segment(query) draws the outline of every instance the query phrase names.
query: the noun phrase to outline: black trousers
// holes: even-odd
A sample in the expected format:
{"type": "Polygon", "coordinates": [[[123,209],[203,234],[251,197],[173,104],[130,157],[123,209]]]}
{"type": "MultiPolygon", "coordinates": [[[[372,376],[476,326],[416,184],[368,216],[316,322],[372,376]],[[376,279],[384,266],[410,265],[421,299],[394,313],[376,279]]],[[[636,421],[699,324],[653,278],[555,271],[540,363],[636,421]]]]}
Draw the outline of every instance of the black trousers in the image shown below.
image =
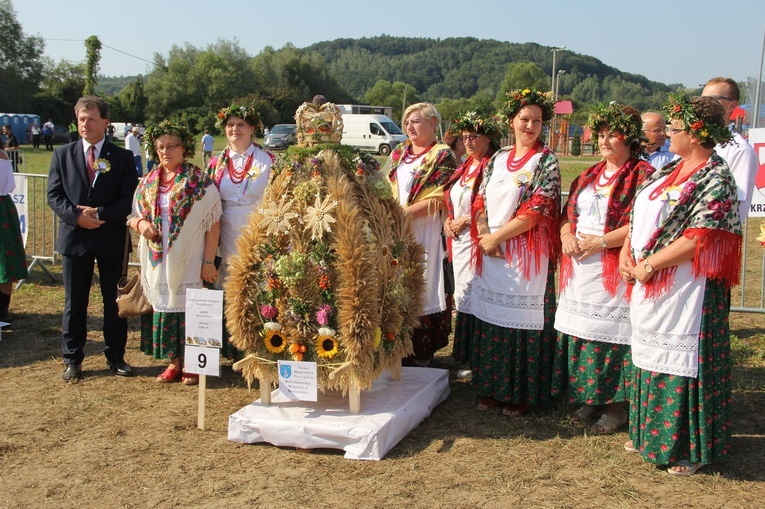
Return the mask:
{"type": "Polygon", "coordinates": [[[62,324],[62,351],[65,364],[81,365],[84,355],[83,351],[87,335],[87,312],[95,262],[98,263],[100,285],[103,298],[103,333],[105,345],[104,354],[109,362],[123,361],[127,339],[127,320],[119,317],[116,303],[117,291],[116,287],[121,276],[123,255],[97,256],[90,250],[81,256],[63,256],[62,267],[66,298],[62,324]]]}

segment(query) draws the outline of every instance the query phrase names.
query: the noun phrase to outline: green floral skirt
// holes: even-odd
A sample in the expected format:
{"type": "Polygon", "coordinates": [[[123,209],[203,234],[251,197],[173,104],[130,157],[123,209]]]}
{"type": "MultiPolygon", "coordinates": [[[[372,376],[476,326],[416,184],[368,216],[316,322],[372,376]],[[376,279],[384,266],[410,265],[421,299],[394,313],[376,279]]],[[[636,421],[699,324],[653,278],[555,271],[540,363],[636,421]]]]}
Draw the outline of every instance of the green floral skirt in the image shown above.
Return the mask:
{"type": "Polygon", "coordinates": [[[707,280],[703,306],[699,346],[698,379],[671,375],[634,368],[633,385],[630,408],[630,438],[645,460],[660,465],[672,465],[683,459],[696,463],[708,464],[726,455],[729,448],[732,386],[728,314],[730,299],[729,292],[719,281],[707,280]]]}
{"type": "Polygon", "coordinates": [[[569,403],[584,405],[602,405],[625,401],[629,400],[628,391],[632,369],[630,345],[617,344],[587,340],[558,332],[558,344],[554,369],[553,392],[567,394],[569,403]]]}
{"type": "Polygon", "coordinates": [[[455,361],[462,363],[469,363],[473,348],[473,339],[475,332],[475,324],[476,320],[475,316],[469,313],[457,312],[454,329],[454,337],[452,355],[455,361]]]}
{"type": "Polygon", "coordinates": [[[475,330],[470,364],[472,372],[472,384],[477,390],[480,398],[490,397],[500,402],[518,404],[526,403],[534,405],[549,401],[553,395],[552,388],[553,366],[557,334],[553,327],[556,307],[555,303],[554,266],[548,273],[544,307],[544,321],[543,330],[534,330],[512,329],[490,324],[475,317],[475,330]]]}
{"type": "Polygon", "coordinates": [[[141,316],[141,351],[157,359],[174,359],[183,357],[183,353],[185,333],[185,313],[176,313],[154,312],[154,313],[141,316]]]}
{"type": "Polygon", "coordinates": [[[28,277],[25,252],[19,222],[19,217],[12,199],[9,195],[0,196],[0,247],[0,283],[7,283],[28,277]]]}

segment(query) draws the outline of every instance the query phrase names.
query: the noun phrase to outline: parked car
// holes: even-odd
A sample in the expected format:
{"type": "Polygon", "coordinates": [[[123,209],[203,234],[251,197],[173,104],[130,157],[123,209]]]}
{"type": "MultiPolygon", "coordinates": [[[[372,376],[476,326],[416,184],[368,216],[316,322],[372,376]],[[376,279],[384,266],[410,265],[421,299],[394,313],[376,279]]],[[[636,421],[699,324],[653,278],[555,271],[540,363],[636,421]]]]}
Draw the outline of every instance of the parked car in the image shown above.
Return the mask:
{"type": "Polygon", "coordinates": [[[67,127],[62,125],[54,124],[54,132],[52,141],[54,145],[61,145],[69,143],[69,133],[67,127]]]}
{"type": "Polygon", "coordinates": [[[297,143],[297,124],[276,124],[264,138],[264,143],[266,148],[271,149],[283,150],[296,143],[297,143]]]}

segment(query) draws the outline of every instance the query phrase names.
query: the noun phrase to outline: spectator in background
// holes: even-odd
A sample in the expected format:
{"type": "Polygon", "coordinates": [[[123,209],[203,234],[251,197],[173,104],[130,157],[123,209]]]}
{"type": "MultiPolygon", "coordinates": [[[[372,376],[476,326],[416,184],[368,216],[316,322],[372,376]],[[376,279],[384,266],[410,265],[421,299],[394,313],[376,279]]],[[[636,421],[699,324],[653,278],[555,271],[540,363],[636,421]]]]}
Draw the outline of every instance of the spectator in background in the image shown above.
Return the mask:
{"type": "Polygon", "coordinates": [[[654,168],[659,169],[673,160],[677,156],[669,151],[669,141],[666,134],[666,123],[662,114],[654,112],[644,112],[641,117],[643,123],[642,130],[643,134],[647,141],[644,141],[643,146],[647,156],[643,158],[654,168]]]}
{"type": "Polygon", "coordinates": [[[201,142],[203,153],[203,158],[204,166],[206,169],[212,156],[214,138],[210,135],[209,130],[205,129],[201,142]]]}
{"type": "Polygon", "coordinates": [[[13,172],[17,173],[20,161],[19,142],[13,133],[10,125],[5,125],[3,128],[3,133],[5,137],[5,149],[11,161],[13,172]]]}
{"type": "Polygon", "coordinates": [[[31,141],[34,149],[39,150],[40,146],[40,143],[42,135],[42,131],[36,120],[30,127],[31,141]]]}
{"type": "Polygon", "coordinates": [[[69,142],[73,142],[78,140],[79,138],[76,121],[72,121],[68,127],[69,138],[69,142]]]}
{"type": "Polygon", "coordinates": [[[47,150],[49,151],[53,151],[53,140],[54,128],[53,124],[50,120],[43,124],[42,133],[44,142],[47,150]]]}
{"type": "Polygon", "coordinates": [[[113,142],[114,140],[114,135],[116,131],[116,129],[113,124],[110,123],[106,128],[106,132],[107,138],[108,141],[113,142]]]}
{"type": "MultiPolygon", "coordinates": [[[[716,153],[725,160],[736,181],[738,192],[740,218],[742,223],[747,220],[753,191],[755,178],[758,168],[758,158],[752,146],[738,133],[734,130],[732,122],[729,127],[733,137],[733,141],[722,147],[719,143],[715,148],[716,153]]],[[[737,82],[730,78],[717,77],[709,80],[703,89],[702,96],[714,98],[723,106],[726,124],[728,123],[733,112],[739,104],[740,92],[737,82]]]]}
{"type": "Polygon", "coordinates": [[[136,126],[127,134],[124,142],[125,148],[132,152],[135,162],[136,169],[138,177],[142,176],[143,172],[141,156],[141,144],[139,139],[140,133],[140,128],[136,126]]]}

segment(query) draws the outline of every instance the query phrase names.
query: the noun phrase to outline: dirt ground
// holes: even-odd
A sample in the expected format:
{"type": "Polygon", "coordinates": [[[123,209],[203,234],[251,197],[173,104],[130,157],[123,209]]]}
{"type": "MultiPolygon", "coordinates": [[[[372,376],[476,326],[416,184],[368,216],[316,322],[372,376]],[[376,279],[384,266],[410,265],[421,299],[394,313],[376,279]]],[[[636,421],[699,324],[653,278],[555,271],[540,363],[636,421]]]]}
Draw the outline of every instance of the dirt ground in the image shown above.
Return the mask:
{"type": "MultiPolygon", "coordinates": [[[[727,461],[705,467],[694,478],[678,479],[624,451],[625,431],[606,437],[589,437],[580,429],[569,424],[565,404],[535,409],[528,417],[509,419],[495,412],[477,412],[471,384],[451,378],[451,396],[380,462],[345,460],[342,451],[319,450],[308,453],[264,444],[244,445],[227,442],[228,416],[259,397],[258,390],[249,391],[241,378],[224,365],[221,378],[208,378],[206,431],[197,430],[197,389],[175,384],[164,385],[153,382],[165,363],[148,358],[138,350],[138,321],[132,321],[126,360],[137,369],[135,378],[110,377],[101,352],[103,345],[100,332],[90,333],[84,365],[85,379],[68,385],[61,380],[60,325],[63,289],[35,275],[35,284],[27,285],[15,294],[12,307],[17,317],[12,331],[2,333],[0,358],[0,508],[71,507],[284,507],[297,508],[330,507],[490,508],[671,507],[688,505],[697,508],[763,507],[765,496],[763,465],[765,437],[765,359],[742,361],[735,369],[732,454],[727,461]]],[[[760,341],[764,316],[749,314],[732,314],[733,331],[744,343],[760,341]]],[[[457,371],[444,348],[436,359],[436,367],[457,371]]],[[[100,314],[98,297],[94,292],[91,307],[92,316],[100,314]]],[[[101,321],[91,318],[89,329],[97,332],[101,321]]]]}

